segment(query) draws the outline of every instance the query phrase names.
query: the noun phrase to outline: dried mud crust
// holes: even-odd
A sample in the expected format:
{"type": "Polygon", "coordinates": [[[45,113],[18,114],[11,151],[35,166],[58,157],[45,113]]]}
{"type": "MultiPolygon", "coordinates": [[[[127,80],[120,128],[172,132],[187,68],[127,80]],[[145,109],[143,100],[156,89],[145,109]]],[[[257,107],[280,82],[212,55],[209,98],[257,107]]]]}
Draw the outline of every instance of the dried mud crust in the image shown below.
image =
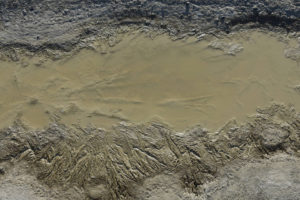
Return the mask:
{"type": "MultiPolygon", "coordinates": [[[[254,164],[261,172],[273,169],[282,180],[272,179],[273,183],[268,182],[268,177],[276,177],[276,175],[252,178],[250,182],[245,181],[246,168],[250,166],[253,162],[270,163],[279,161],[271,160],[272,155],[282,154],[280,162],[288,162],[294,159],[298,162],[300,142],[300,116],[293,108],[282,105],[273,105],[265,109],[258,109],[258,113],[246,124],[240,125],[232,121],[218,131],[214,133],[197,126],[181,133],[173,131],[164,125],[153,123],[138,125],[121,123],[110,132],[95,128],[69,128],[62,125],[52,124],[48,129],[41,131],[28,131],[19,124],[0,132],[0,165],[3,173],[0,177],[3,180],[12,173],[12,166],[25,162],[29,169],[20,173],[34,175],[41,184],[45,184],[44,188],[48,188],[48,192],[58,189],[62,191],[73,190],[77,192],[72,199],[98,199],[157,199],[161,198],[184,199],[218,199],[217,195],[225,191],[229,199],[239,199],[243,194],[246,199],[252,199],[252,191],[261,190],[262,194],[257,191],[257,197],[270,196],[270,199],[285,199],[277,190],[290,191],[289,197],[299,196],[299,176],[294,176],[291,180],[290,172],[297,174],[298,167],[293,169],[290,164],[284,164],[290,167],[287,171],[283,171],[283,164],[264,164],[254,164]],[[243,193],[233,189],[240,185],[237,181],[241,181],[241,186],[250,188],[243,193]],[[289,182],[289,190],[285,189],[286,185],[282,181],[289,182]],[[238,170],[242,166],[246,166],[243,172],[238,170]],[[227,168],[233,170],[229,173],[225,172],[227,168]],[[273,194],[271,190],[275,190],[278,192],[273,194]],[[258,186],[255,180],[260,181],[258,186]]],[[[8,191],[4,181],[1,181],[0,190],[8,191]]],[[[32,191],[31,195],[39,195],[32,191]]],[[[56,199],[65,199],[61,197],[56,199]]]]}
{"type": "Polygon", "coordinates": [[[288,0],[284,1],[278,0],[232,0],[228,1],[220,0],[193,0],[189,1],[179,0],[153,0],[149,1],[143,0],[90,0],[86,1],[64,0],[0,0],[0,47],[13,60],[18,60],[17,50],[20,49],[31,52],[43,52],[55,58],[53,50],[59,50],[65,52],[71,51],[77,48],[88,47],[91,42],[97,37],[104,38],[111,41],[117,33],[126,31],[128,28],[142,30],[146,32],[150,30],[168,33],[175,38],[181,38],[187,36],[194,35],[202,37],[204,33],[209,33],[216,34],[220,32],[228,33],[242,28],[261,27],[273,30],[282,30],[285,32],[298,32],[300,28],[300,6],[298,1],[294,0],[288,0]]]}

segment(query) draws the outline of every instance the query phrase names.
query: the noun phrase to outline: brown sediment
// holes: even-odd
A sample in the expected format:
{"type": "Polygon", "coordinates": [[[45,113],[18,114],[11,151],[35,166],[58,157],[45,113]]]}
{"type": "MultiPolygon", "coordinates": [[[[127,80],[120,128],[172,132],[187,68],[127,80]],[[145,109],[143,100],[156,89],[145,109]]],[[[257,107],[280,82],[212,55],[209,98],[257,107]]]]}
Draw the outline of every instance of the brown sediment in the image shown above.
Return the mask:
{"type": "Polygon", "coordinates": [[[298,41],[285,35],[276,35],[258,30],[239,32],[223,37],[207,37],[205,41],[195,37],[174,41],[167,35],[156,35],[154,40],[138,31],[122,35],[111,45],[95,39],[89,50],[85,49],[74,55],[55,61],[34,55],[28,57],[20,56],[16,62],[0,61],[0,110],[1,129],[0,134],[0,198],[12,200],[21,198],[40,199],[78,199],[129,200],[140,199],[147,200],[154,199],[199,200],[238,199],[295,198],[299,196],[299,172],[300,122],[298,110],[300,110],[298,50],[298,41]]]}
{"type": "Polygon", "coordinates": [[[0,0],[0,193],[0,199],[11,200],[27,199],[38,200],[153,200],[160,199],[171,200],[298,199],[300,195],[299,159],[300,155],[300,91],[299,75],[300,51],[299,37],[300,19],[300,5],[297,0],[234,0],[189,0],[89,0],[83,1],[61,0],[0,0]]]}
{"type": "Polygon", "coordinates": [[[203,126],[215,130],[224,124],[230,119],[235,118],[240,121],[245,121],[248,115],[254,113],[257,107],[268,105],[273,102],[292,104],[300,110],[300,95],[292,89],[299,84],[300,71],[296,62],[285,57],[284,50],[290,48],[288,43],[295,44],[293,39],[282,42],[266,33],[256,31],[233,34],[226,39],[213,38],[198,42],[196,38],[190,38],[184,41],[171,41],[167,35],[158,36],[153,40],[141,34],[136,33],[124,35],[118,44],[113,47],[105,47],[100,41],[94,43],[94,51],[88,50],[83,50],[76,55],[59,61],[52,61],[34,57],[30,58],[23,58],[19,63],[11,62],[1,62],[1,111],[0,118],[2,120],[1,127],[9,126],[14,120],[19,119],[30,128],[43,128],[51,122],[57,122],[69,125],[76,124],[84,127],[88,125],[108,128],[121,121],[128,121],[136,123],[142,123],[153,120],[158,120],[166,123],[178,130],[183,130],[188,127],[199,123],[203,126]]]}
{"type": "Polygon", "coordinates": [[[244,126],[232,121],[216,132],[211,132],[204,128],[197,126],[181,132],[174,131],[165,125],[153,122],[145,124],[135,125],[127,123],[121,123],[112,130],[108,131],[97,128],[91,128],[69,127],[61,125],[53,124],[43,131],[29,131],[20,124],[16,124],[12,127],[0,131],[1,144],[0,149],[0,198],[19,199],[20,195],[32,199],[102,199],[106,200],[129,199],[179,199],[195,200],[228,199],[263,199],[267,197],[296,199],[299,195],[299,171],[300,121],[299,116],[294,107],[275,104],[267,108],[261,109],[244,126]]]}

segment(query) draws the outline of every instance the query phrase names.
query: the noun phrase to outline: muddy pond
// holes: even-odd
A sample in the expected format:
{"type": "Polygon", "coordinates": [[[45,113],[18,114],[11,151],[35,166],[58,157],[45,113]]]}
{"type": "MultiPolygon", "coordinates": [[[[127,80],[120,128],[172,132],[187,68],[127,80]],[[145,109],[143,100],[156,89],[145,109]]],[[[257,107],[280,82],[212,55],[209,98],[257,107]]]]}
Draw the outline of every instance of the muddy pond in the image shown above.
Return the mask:
{"type": "MultiPolygon", "coordinates": [[[[237,36],[223,39],[213,38],[209,40],[199,41],[195,38],[173,41],[166,35],[158,36],[153,40],[142,34],[130,34],[124,35],[118,44],[105,50],[97,47],[96,50],[83,50],[74,56],[58,61],[48,61],[42,64],[37,64],[37,57],[25,58],[27,65],[5,61],[0,61],[0,113],[1,127],[11,125],[15,119],[19,119],[27,126],[33,128],[42,128],[55,120],[68,125],[92,126],[109,128],[114,124],[124,121],[139,123],[155,120],[168,124],[177,130],[182,130],[192,125],[199,124],[212,130],[218,129],[230,119],[235,119],[241,122],[256,111],[257,107],[266,106],[273,102],[292,104],[300,111],[300,95],[295,88],[300,82],[300,68],[295,61],[285,57],[284,50],[289,46],[297,45],[293,39],[283,42],[268,34],[254,31],[247,33],[241,33],[237,36]]],[[[99,42],[95,42],[95,46],[101,46],[99,42]]]]}

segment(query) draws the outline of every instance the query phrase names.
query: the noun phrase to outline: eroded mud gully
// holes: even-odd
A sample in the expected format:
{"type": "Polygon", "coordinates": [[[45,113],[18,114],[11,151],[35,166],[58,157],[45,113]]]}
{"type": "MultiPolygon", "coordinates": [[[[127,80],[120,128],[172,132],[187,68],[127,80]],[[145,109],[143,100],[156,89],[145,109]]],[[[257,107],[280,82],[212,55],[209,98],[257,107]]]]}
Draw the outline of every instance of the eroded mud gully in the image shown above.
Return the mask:
{"type": "Polygon", "coordinates": [[[0,0],[0,176],[0,200],[18,200],[22,199],[45,200],[83,199],[114,200],[222,200],[241,199],[246,200],[263,199],[298,200],[300,195],[300,69],[299,1],[293,0],[280,1],[256,0],[215,1],[129,0],[112,1],[100,0],[78,1],[66,0],[0,0]]]}
{"type": "Polygon", "coordinates": [[[18,195],[27,195],[29,199],[81,199],[85,198],[98,199],[242,199],[296,199],[299,195],[299,166],[298,162],[300,139],[299,131],[300,123],[299,115],[293,108],[282,105],[273,105],[265,109],[260,109],[250,122],[240,126],[234,121],[230,122],[217,132],[212,133],[200,127],[195,127],[180,133],[171,130],[163,125],[156,123],[150,123],[136,126],[125,123],[120,124],[110,131],[94,128],[76,129],[52,124],[48,129],[41,131],[28,131],[17,124],[10,128],[1,130],[1,147],[0,151],[1,171],[0,198],[5,199],[18,199],[18,195]],[[283,153],[279,157],[274,154],[283,153]],[[44,187],[40,182],[46,184],[44,187]]]}

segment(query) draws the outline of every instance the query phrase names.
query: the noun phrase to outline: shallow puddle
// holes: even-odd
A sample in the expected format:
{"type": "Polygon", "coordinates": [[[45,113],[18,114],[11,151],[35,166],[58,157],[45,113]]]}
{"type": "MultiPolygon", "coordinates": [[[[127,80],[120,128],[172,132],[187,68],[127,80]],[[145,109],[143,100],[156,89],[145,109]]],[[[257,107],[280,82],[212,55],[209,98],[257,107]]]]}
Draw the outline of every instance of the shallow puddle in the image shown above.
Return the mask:
{"type": "Polygon", "coordinates": [[[15,63],[0,62],[0,113],[1,127],[11,125],[14,120],[19,118],[26,124],[34,128],[41,128],[47,125],[51,120],[58,120],[67,124],[93,125],[108,128],[113,124],[122,121],[143,122],[151,120],[160,120],[179,130],[186,128],[191,125],[200,124],[213,130],[217,129],[233,117],[242,122],[249,114],[253,114],[258,106],[268,106],[272,101],[288,104],[293,104],[300,110],[300,96],[293,87],[300,84],[300,69],[295,61],[285,58],[283,53],[286,45],[275,38],[263,33],[254,32],[245,34],[223,42],[235,42],[243,45],[243,51],[239,52],[236,56],[226,55],[223,51],[209,48],[210,41],[196,42],[195,38],[182,41],[172,41],[166,36],[160,36],[153,40],[139,34],[126,35],[119,44],[111,48],[104,54],[100,51],[93,51],[85,50],[73,57],[62,61],[48,62],[43,65],[36,65],[33,58],[28,60],[29,65],[25,67],[15,63]]]}

